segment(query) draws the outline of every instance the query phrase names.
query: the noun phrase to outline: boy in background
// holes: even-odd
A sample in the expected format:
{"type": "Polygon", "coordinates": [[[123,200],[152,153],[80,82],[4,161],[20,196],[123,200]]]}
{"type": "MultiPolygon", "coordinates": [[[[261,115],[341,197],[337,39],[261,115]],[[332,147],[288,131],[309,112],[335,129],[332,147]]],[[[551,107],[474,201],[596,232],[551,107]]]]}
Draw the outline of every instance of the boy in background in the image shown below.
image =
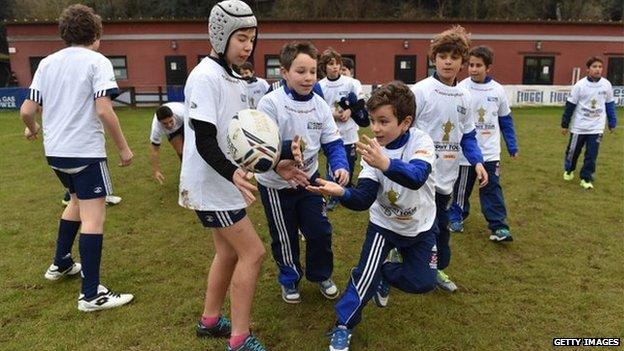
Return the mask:
{"type": "Polygon", "coordinates": [[[247,97],[250,109],[256,109],[259,101],[261,97],[265,95],[270,87],[266,80],[262,78],[255,76],[254,67],[252,63],[247,61],[239,67],[239,74],[248,82],[247,89],[247,97]]]}
{"type": "Polygon", "coordinates": [[[70,200],[63,212],[60,221],[54,261],[45,273],[45,278],[52,281],[81,273],[82,281],[81,293],[78,298],[78,310],[86,312],[97,311],[121,306],[133,300],[132,294],[117,294],[100,284],[100,273],[105,215],[105,196],[112,194],[112,186],[108,171],[104,132],[105,127],[116,145],[121,161],[121,166],[129,166],[134,156],[126,142],[110,98],[118,93],[112,63],[98,52],[102,30],[101,18],[89,7],[77,4],[64,9],[59,19],[60,36],[68,46],[43,59],[33,77],[28,96],[20,110],[21,117],[26,125],[25,137],[33,141],[41,130],[35,119],[35,114],[41,109],[44,150],[48,163],[70,195],[70,200]],[[80,229],[79,248],[82,264],[74,262],[71,255],[73,243],[80,229]]]}
{"type": "Polygon", "coordinates": [[[437,282],[441,289],[451,292],[457,290],[457,286],[443,270],[450,264],[451,252],[449,244],[450,238],[447,209],[449,208],[454,183],[459,171],[459,154],[461,150],[475,170],[477,177],[480,181],[480,187],[486,186],[488,180],[487,173],[483,166],[483,157],[477,143],[474,120],[470,108],[470,97],[468,91],[457,85],[457,76],[464,62],[468,59],[469,43],[469,35],[462,26],[455,26],[433,37],[429,50],[429,59],[435,63],[436,71],[434,75],[420,81],[412,87],[416,102],[415,126],[428,134],[434,141],[437,159],[435,166],[436,199],[438,234],[437,238],[438,264],[437,282]]]}
{"type": "Polygon", "coordinates": [[[609,131],[613,132],[617,123],[614,98],[611,83],[601,76],[603,68],[603,61],[597,57],[590,57],[586,63],[588,75],[573,86],[571,93],[567,100],[561,123],[563,135],[571,134],[566,150],[564,164],[564,172],[563,177],[565,181],[571,181],[574,177],[574,172],[578,158],[584,145],[585,147],[584,163],[580,173],[581,180],[580,185],[585,190],[593,189],[593,180],[599,148],[607,120],[609,131]]]}
{"type": "MultiPolygon", "coordinates": [[[[506,218],[507,214],[502,189],[500,183],[500,155],[501,151],[500,138],[502,134],[506,142],[508,152],[512,158],[516,158],[518,154],[515,131],[507,97],[503,87],[488,75],[491,69],[494,56],[490,48],[480,46],[470,50],[469,57],[468,71],[470,76],[458,84],[469,91],[471,99],[471,110],[476,119],[477,140],[484,158],[484,167],[488,174],[488,184],[479,189],[479,196],[482,212],[487,221],[491,233],[490,240],[497,242],[513,241],[506,218]]],[[[469,200],[476,178],[476,172],[465,157],[460,154],[460,166],[459,175],[454,185],[452,206],[449,210],[449,229],[454,232],[463,232],[463,221],[468,217],[470,208],[469,200]]]]}
{"type": "Polygon", "coordinates": [[[170,102],[159,107],[153,117],[150,135],[150,161],[152,168],[154,178],[160,185],[164,184],[165,178],[161,170],[159,157],[160,151],[160,147],[163,137],[166,137],[180,159],[182,161],[182,156],[184,140],[184,116],[187,112],[183,103],[177,102],[170,102]]]}

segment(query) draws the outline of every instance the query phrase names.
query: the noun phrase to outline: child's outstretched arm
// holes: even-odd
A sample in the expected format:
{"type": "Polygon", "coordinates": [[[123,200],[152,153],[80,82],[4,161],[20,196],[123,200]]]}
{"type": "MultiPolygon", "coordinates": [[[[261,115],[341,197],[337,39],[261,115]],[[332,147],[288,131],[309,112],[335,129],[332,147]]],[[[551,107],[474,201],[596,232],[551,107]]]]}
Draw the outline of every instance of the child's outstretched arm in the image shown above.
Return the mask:
{"type": "Polygon", "coordinates": [[[338,184],[330,181],[325,180],[319,177],[315,181],[318,186],[311,186],[306,187],[307,190],[325,195],[339,197],[341,203],[347,208],[357,211],[362,211],[368,209],[374,202],[376,198],[379,186],[379,183],[371,179],[365,178],[360,178],[356,187],[354,188],[344,188],[338,184]]]}

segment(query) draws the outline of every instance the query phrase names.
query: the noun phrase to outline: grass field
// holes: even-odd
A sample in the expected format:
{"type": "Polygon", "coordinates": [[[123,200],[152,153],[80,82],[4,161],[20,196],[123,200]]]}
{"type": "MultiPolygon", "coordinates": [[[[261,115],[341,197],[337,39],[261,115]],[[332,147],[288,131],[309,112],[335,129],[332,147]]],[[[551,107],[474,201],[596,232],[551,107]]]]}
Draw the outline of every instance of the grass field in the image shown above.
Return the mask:
{"type": "MultiPolygon", "coordinates": [[[[352,350],[550,350],[553,337],[624,337],[624,130],[620,127],[615,134],[606,133],[600,150],[594,191],[583,191],[577,178],[568,184],[561,179],[563,153],[567,140],[559,131],[560,108],[514,109],[515,122],[521,151],[518,160],[503,159],[502,182],[515,242],[501,245],[489,242],[487,227],[473,195],[473,211],[466,224],[466,232],[452,236],[453,260],[448,272],[461,289],[453,295],[437,291],[422,295],[409,295],[393,290],[388,308],[381,310],[370,303],[352,339],[352,350]]],[[[202,229],[194,213],[176,205],[179,162],[171,149],[164,144],[162,162],[167,184],[160,186],[152,180],[148,157],[148,137],[153,109],[119,109],[119,114],[127,138],[136,156],[133,165],[125,169],[114,166],[118,159],[111,141],[108,146],[115,193],[124,199],[120,205],[108,209],[101,281],[116,291],[135,293],[135,301],[126,307],[94,314],[80,313],[76,308],[80,279],[50,283],[42,277],[53,256],[62,192],[62,187],[44,160],[41,140],[30,144],[22,136],[23,127],[15,111],[0,114],[0,350],[224,350],[224,341],[200,340],[194,336],[194,323],[201,313],[206,275],[212,252],[211,232],[202,229]]],[[[276,267],[269,254],[264,264],[255,300],[253,329],[269,350],[327,350],[327,333],[334,321],[333,303],[322,298],[314,284],[302,283],[303,304],[291,306],[282,302],[276,280],[276,267]]],[[[369,214],[340,209],[329,214],[334,227],[335,281],[344,289],[351,266],[356,265],[369,214]]],[[[269,252],[269,231],[259,202],[248,211],[269,252]]],[[[617,111],[622,126],[622,110],[617,111]]]]}

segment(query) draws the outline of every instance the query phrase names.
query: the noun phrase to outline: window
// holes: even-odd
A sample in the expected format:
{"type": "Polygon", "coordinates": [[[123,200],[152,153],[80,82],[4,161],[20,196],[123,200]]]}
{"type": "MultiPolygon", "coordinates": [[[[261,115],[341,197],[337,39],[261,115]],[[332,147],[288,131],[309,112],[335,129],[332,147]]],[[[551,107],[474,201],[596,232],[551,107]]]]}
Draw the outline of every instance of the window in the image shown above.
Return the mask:
{"type": "Polygon", "coordinates": [[[265,55],[265,78],[268,80],[279,80],[282,78],[280,72],[280,68],[279,57],[276,55],[265,55]]]}
{"type": "Polygon", "coordinates": [[[40,62],[44,57],[30,57],[29,59],[31,71],[31,76],[34,77],[34,75],[37,69],[40,62]]]}
{"type": "Polygon", "coordinates": [[[433,76],[436,70],[435,65],[436,64],[427,57],[427,77],[432,76],[433,76]]]}
{"type": "Polygon", "coordinates": [[[624,57],[609,57],[608,64],[607,79],[611,82],[613,86],[620,86],[624,85],[624,57]]]}
{"type": "Polygon", "coordinates": [[[550,56],[526,56],[524,59],[523,80],[523,84],[534,85],[552,85],[554,73],[554,57],[550,56]]]}
{"type": "Polygon", "coordinates": [[[124,80],[128,79],[127,69],[126,58],[125,56],[111,56],[107,58],[112,62],[114,72],[116,80],[124,80]]]}

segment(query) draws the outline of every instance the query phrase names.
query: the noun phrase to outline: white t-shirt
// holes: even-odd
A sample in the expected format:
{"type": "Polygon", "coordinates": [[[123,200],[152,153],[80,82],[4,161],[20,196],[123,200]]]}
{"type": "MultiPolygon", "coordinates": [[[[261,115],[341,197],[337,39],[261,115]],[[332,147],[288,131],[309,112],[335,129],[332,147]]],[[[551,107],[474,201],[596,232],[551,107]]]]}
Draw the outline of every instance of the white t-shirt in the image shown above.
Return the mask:
{"type": "Polygon", "coordinates": [[[257,80],[251,83],[247,83],[247,89],[249,108],[256,109],[259,101],[266,93],[270,86],[267,81],[259,77],[255,77],[257,80]]]}
{"type": "Polygon", "coordinates": [[[370,208],[370,222],[403,236],[412,237],[431,228],[436,218],[435,187],[435,148],[432,140],[426,133],[415,128],[411,128],[409,138],[405,145],[397,149],[382,148],[382,152],[391,159],[399,159],[407,163],[412,160],[416,159],[424,161],[431,165],[432,170],[425,184],[417,190],[406,188],[394,182],[385,176],[382,171],[369,165],[363,160],[361,161],[362,169],[358,178],[368,178],[380,184],[376,200],[370,208]]]}
{"type": "MultiPolygon", "coordinates": [[[[354,79],[348,76],[341,75],[338,79],[331,81],[326,77],[319,81],[325,100],[330,107],[332,113],[337,110],[342,110],[338,104],[342,97],[347,97],[351,93],[355,93],[359,98],[362,94],[361,85],[359,91],[354,79]]],[[[353,144],[359,140],[358,133],[359,127],[351,117],[345,122],[336,121],[342,140],[345,145],[353,144]]]]}
{"type": "MultiPolygon", "coordinates": [[[[477,135],[476,137],[485,162],[494,161],[500,161],[501,150],[499,116],[508,116],[511,112],[507,97],[503,87],[498,82],[491,80],[486,83],[476,83],[470,78],[466,78],[457,85],[468,90],[471,98],[471,111],[474,118],[477,135]]],[[[461,152],[460,152],[460,165],[471,165],[461,152]]]]}
{"type": "Polygon", "coordinates": [[[227,150],[227,129],[232,118],[241,110],[248,108],[246,97],[246,81],[229,76],[226,70],[211,58],[205,58],[193,69],[188,78],[185,88],[185,106],[188,111],[184,118],[184,128],[185,138],[180,178],[180,188],[179,205],[189,209],[207,211],[218,211],[235,210],[245,208],[246,204],[242,195],[232,182],[224,178],[210,166],[206,162],[197,151],[195,133],[190,123],[190,119],[212,123],[217,127],[217,139],[219,147],[228,159],[234,163],[227,150]]]}
{"type": "Polygon", "coordinates": [[[573,86],[571,93],[567,100],[572,103],[577,104],[571,121],[570,132],[576,134],[602,134],[605,128],[606,116],[605,103],[613,102],[614,100],[612,85],[607,79],[602,78],[597,82],[591,82],[585,76],[573,86]]]}
{"type": "Polygon", "coordinates": [[[414,126],[427,133],[433,140],[436,150],[437,159],[435,164],[436,172],[436,191],[442,194],[447,195],[452,193],[454,183],[458,175],[459,169],[459,155],[461,151],[460,142],[464,134],[475,129],[474,121],[470,109],[470,96],[467,90],[459,86],[448,86],[433,77],[428,77],[414,85],[411,89],[415,95],[416,105],[416,114],[414,126]]]}
{"type": "Polygon", "coordinates": [[[118,88],[111,62],[103,55],[87,48],[74,46],[65,48],[48,56],[41,61],[30,85],[30,99],[42,105],[42,124],[45,155],[49,157],[92,158],[106,158],[104,129],[95,109],[95,99],[106,95],[106,90],[118,88]]]}
{"type": "Polygon", "coordinates": [[[150,137],[150,142],[156,145],[160,145],[162,141],[162,137],[167,136],[175,132],[184,125],[184,116],[186,113],[186,109],[183,103],[177,102],[164,103],[163,106],[166,106],[170,108],[173,114],[174,126],[170,129],[165,128],[162,123],[158,121],[156,114],[154,114],[152,122],[150,137]]]}
{"type": "MultiPolygon", "coordinates": [[[[318,170],[318,155],[322,145],[332,142],[340,138],[339,132],[328,105],[317,93],[309,101],[297,101],[287,94],[284,86],[265,95],[258,104],[258,110],[263,112],[276,121],[282,140],[292,140],[296,134],[301,137],[305,146],[303,154],[303,169],[309,177],[318,170]]],[[[272,170],[262,174],[255,174],[259,183],[267,187],[278,189],[289,188],[290,184],[272,170]]]]}

